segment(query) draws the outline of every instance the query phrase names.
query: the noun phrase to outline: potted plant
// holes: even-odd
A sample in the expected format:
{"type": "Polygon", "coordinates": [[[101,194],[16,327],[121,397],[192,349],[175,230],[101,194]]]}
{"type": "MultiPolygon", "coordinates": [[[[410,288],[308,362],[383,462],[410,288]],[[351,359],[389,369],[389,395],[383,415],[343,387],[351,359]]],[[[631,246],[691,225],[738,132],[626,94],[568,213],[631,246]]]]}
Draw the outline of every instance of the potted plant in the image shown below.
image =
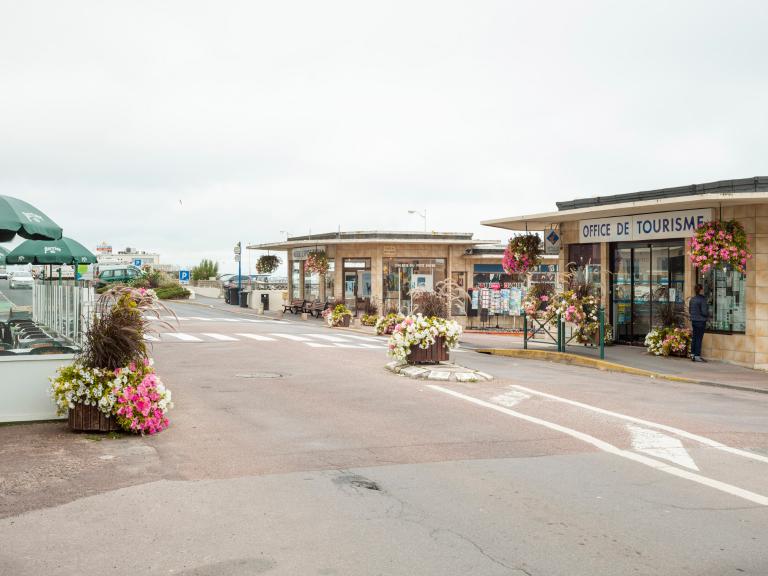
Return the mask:
{"type": "Polygon", "coordinates": [[[457,347],[462,330],[460,325],[454,321],[434,316],[426,317],[419,313],[415,315],[409,315],[401,322],[395,326],[388,343],[389,355],[401,362],[412,364],[437,364],[442,361],[448,361],[449,349],[457,347]]]}
{"type": "Polygon", "coordinates": [[[327,308],[322,314],[327,323],[331,327],[339,326],[344,327],[349,327],[352,314],[345,304],[340,303],[331,308],[327,308]]]}
{"type": "Polygon", "coordinates": [[[382,316],[377,319],[375,323],[375,330],[378,335],[392,334],[394,327],[405,319],[405,315],[395,312],[391,312],[385,316],[382,316]]]}
{"type": "Polygon", "coordinates": [[[507,274],[526,274],[534,267],[540,264],[542,254],[543,254],[542,242],[539,236],[535,234],[524,234],[510,239],[508,245],[505,249],[502,261],[502,267],[507,274]]]}
{"type": "Polygon", "coordinates": [[[689,355],[692,338],[691,330],[686,328],[674,327],[658,327],[651,330],[646,336],[645,343],[648,353],[658,356],[671,356],[686,357],[689,355]]]}
{"type": "Polygon", "coordinates": [[[274,272],[278,268],[281,263],[281,259],[277,256],[273,255],[263,255],[257,260],[256,267],[256,271],[261,274],[270,274],[274,272]]]}
{"type": "Polygon", "coordinates": [[[86,333],[83,349],[72,365],[61,368],[51,382],[51,394],[60,414],[68,414],[69,428],[75,431],[108,431],[120,429],[131,432],[155,434],[168,426],[167,411],[172,407],[171,394],[156,374],[148,354],[144,336],[149,330],[147,317],[172,312],[159,303],[154,291],[142,288],[113,287],[99,298],[94,316],[86,333]]]}
{"type": "Polygon", "coordinates": [[[308,253],[304,266],[305,272],[314,273],[323,275],[328,271],[329,267],[328,257],[324,251],[312,251],[308,253]]]}
{"type": "Polygon", "coordinates": [[[747,261],[753,257],[748,246],[747,235],[742,225],[735,220],[726,221],[714,220],[703,224],[696,228],[690,242],[690,260],[695,267],[706,273],[713,267],[722,268],[728,266],[742,273],[746,272],[747,261]]]}

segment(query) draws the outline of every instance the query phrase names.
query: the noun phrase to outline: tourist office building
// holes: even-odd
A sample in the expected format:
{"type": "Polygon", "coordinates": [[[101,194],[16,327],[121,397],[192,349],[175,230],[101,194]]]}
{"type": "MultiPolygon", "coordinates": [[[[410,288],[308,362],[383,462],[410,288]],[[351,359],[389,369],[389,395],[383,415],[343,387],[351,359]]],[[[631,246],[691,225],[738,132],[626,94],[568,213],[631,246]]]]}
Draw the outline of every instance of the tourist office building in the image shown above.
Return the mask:
{"type": "MultiPolygon", "coordinates": [[[[366,313],[373,302],[381,315],[395,310],[406,314],[413,311],[412,296],[415,290],[432,291],[443,281],[449,278],[470,297],[463,303],[456,302],[451,309],[451,315],[466,326],[512,326],[520,323],[521,302],[527,278],[506,275],[500,266],[504,247],[495,240],[477,240],[469,233],[363,231],[359,232],[339,232],[289,238],[283,242],[247,246],[253,250],[284,253],[288,271],[288,299],[293,300],[343,302],[358,315],[366,313]],[[305,262],[310,252],[324,252],[328,258],[328,272],[322,275],[305,271],[305,262]]],[[[538,267],[532,276],[532,281],[555,283],[557,267],[556,257],[538,267]]]]}
{"type": "Polygon", "coordinates": [[[562,242],[558,260],[560,270],[576,270],[586,274],[604,305],[616,339],[619,343],[642,344],[647,333],[661,322],[661,315],[671,307],[684,312],[697,284],[701,284],[711,307],[703,355],[750,367],[768,369],[768,176],[600,197],[587,198],[557,203],[558,211],[489,220],[482,224],[512,231],[543,230],[545,235],[554,230],[562,242]],[[732,269],[715,269],[703,274],[692,265],[689,256],[690,239],[696,227],[712,219],[737,220],[745,229],[753,256],[744,274],[732,269]]]}

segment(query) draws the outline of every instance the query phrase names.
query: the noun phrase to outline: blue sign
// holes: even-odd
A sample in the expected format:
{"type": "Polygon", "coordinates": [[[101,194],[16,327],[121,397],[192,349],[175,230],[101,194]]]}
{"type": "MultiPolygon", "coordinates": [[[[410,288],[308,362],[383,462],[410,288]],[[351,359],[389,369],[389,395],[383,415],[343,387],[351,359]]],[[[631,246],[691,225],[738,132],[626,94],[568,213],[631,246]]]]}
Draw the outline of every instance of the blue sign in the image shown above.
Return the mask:
{"type": "Polygon", "coordinates": [[[190,279],[190,271],[188,270],[180,270],[179,273],[179,281],[182,283],[188,283],[190,279]]]}
{"type": "Polygon", "coordinates": [[[134,259],[133,264],[136,267],[141,267],[142,265],[142,260],[140,259],[134,259]]]}

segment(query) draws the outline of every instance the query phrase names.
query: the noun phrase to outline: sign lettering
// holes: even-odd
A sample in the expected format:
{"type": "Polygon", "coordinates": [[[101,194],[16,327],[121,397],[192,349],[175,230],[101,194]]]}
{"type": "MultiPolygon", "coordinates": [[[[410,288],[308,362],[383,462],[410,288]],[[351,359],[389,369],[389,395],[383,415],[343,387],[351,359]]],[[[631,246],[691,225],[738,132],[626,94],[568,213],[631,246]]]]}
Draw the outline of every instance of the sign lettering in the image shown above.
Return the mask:
{"type": "Polygon", "coordinates": [[[579,243],[635,241],[671,238],[681,238],[690,236],[697,227],[712,219],[711,209],[666,212],[579,221],[579,243]]]}

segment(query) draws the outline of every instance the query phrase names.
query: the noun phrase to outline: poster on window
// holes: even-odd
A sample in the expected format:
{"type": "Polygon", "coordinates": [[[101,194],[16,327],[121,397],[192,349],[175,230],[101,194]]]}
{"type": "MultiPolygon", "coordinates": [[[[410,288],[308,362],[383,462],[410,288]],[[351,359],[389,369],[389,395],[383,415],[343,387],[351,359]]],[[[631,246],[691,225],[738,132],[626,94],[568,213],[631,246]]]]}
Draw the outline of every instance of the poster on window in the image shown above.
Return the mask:
{"type": "Polygon", "coordinates": [[[433,291],[433,278],[432,274],[413,274],[413,288],[421,290],[429,291],[433,291]]]}

